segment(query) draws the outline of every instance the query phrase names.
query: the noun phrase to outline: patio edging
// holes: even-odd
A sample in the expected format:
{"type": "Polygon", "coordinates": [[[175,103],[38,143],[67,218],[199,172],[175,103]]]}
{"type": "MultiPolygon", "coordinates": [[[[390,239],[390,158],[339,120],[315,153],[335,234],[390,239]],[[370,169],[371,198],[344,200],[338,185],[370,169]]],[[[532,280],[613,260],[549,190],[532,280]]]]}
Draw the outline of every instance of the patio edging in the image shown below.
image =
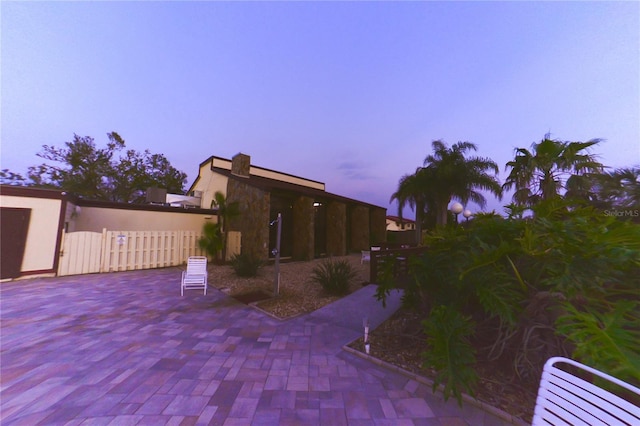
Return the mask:
{"type": "MultiPolygon", "coordinates": [[[[408,371],[399,367],[347,346],[359,339],[355,340],[344,345],[342,349],[347,352],[380,366],[399,373],[409,378],[432,388],[433,386],[433,381],[427,378],[408,371]]],[[[528,426],[528,424],[521,419],[510,414],[498,408],[464,393],[462,393],[462,399],[466,402],[505,421],[515,426],[528,426]]],[[[439,385],[437,389],[442,392],[443,385],[439,385]]]]}

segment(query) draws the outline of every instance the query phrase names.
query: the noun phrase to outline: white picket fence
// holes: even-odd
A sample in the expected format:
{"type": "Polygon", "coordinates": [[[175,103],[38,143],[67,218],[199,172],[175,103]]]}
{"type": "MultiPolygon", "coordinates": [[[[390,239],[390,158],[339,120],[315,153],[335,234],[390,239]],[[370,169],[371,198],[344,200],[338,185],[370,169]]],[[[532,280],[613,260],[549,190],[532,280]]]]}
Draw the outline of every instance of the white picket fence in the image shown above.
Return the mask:
{"type": "MultiPolygon", "coordinates": [[[[185,264],[188,257],[204,254],[198,246],[198,241],[203,233],[196,231],[108,231],[104,228],[102,233],[96,232],[73,232],[64,234],[58,272],[58,276],[93,273],[124,271],[156,268],[174,266],[185,264]]],[[[240,253],[240,233],[229,232],[228,239],[228,253],[240,253]]]]}

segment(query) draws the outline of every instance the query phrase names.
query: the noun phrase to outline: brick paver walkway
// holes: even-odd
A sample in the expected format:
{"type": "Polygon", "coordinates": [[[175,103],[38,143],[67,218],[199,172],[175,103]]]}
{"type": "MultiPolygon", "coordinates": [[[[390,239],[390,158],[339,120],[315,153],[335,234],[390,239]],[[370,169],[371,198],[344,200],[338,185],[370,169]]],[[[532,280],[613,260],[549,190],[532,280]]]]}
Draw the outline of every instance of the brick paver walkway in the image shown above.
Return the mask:
{"type": "Polygon", "coordinates": [[[237,302],[211,287],[206,296],[192,290],[180,297],[178,268],[19,281],[0,284],[1,346],[0,422],[4,425],[86,425],[182,425],[203,424],[226,425],[503,425],[502,421],[472,406],[458,407],[454,401],[445,403],[425,385],[341,350],[342,346],[362,334],[362,316],[367,315],[373,325],[382,321],[399,305],[397,296],[385,311],[372,296],[375,286],[369,286],[312,314],[281,322],[237,302]]]}

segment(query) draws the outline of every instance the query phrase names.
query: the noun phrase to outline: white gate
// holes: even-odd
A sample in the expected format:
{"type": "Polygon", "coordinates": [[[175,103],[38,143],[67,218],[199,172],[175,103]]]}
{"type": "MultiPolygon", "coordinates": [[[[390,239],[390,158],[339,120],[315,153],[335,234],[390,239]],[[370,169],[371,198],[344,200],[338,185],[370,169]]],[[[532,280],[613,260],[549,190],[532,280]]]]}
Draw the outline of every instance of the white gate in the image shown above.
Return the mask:
{"type": "Polygon", "coordinates": [[[93,273],[100,272],[102,248],[103,233],[86,232],[80,232],[64,233],[63,238],[62,249],[59,260],[58,275],[69,275],[93,273]]]}

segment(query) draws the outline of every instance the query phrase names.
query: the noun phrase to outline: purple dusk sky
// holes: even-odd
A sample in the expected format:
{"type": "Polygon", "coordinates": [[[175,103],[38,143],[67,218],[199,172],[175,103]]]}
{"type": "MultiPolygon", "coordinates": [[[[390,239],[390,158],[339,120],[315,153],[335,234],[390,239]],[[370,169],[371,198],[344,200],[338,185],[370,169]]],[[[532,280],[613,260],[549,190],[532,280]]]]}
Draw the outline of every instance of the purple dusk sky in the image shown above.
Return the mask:
{"type": "MultiPolygon", "coordinates": [[[[188,174],[187,188],[197,176],[198,164],[212,155],[229,158],[240,151],[250,155],[255,165],[325,182],[327,191],[389,208],[388,215],[397,211],[388,201],[402,175],[414,172],[431,150],[431,140],[442,139],[450,145],[463,139],[479,145],[478,155],[492,158],[501,167],[501,180],[515,147],[528,147],[548,133],[561,140],[606,139],[595,151],[606,165],[616,167],[640,165],[640,2],[22,2],[1,2],[1,168],[25,174],[27,167],[42,162],[36,155],[44,144],[60,146],[75,134],[92,136],[104,147],[107,132],[117,131],[132,149],[163,153],[174,166],[188,174]]],[[[489,197],[488,209],[501,213],[511,198],[508,194],[501,202],[489,197]]]]}

